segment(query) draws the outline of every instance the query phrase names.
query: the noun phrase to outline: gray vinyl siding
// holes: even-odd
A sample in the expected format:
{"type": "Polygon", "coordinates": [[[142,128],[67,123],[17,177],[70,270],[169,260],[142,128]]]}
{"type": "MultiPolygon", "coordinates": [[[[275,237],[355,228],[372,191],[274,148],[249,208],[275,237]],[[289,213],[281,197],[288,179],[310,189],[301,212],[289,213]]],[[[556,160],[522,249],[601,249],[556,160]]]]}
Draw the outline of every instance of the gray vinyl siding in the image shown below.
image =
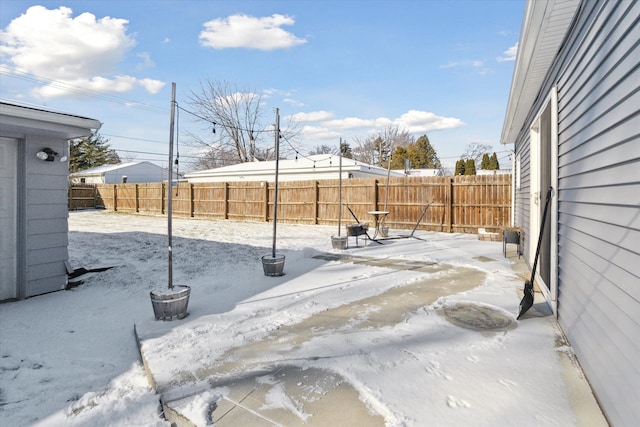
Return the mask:
{"type": "Polygon", "coordinates": [[[62,289],[68,284],[65,263],[68,259],[68,228],[67,221],[68,215],[67,200],[68,178],[68,162],[48,162],[37,159],[35,153],[44,147],[49,147],[60,153],[64,153],[67,145],[66,140],[48,138],[37,136],[26,136],[26,167],[28,172],[25,185],[26,215],[26,240],[25,249],[26,275],[23,298],[62,289]]]}
{"type": "Polygon", "coordinates": [[[521,184],[520,189],[515,191],[515,201],[516,205],[515,218],[515,222],[524,232],[523,252],[525,261],[530,259],[529,248],[529,240],[531,237],[527,233],[530,228],[530,203],[531,181],[530,158],[529,156],[530,144],[529,134],[527,130],[523,140],[518,145],[518,150],[520,157],[521,184]]]}
{"type": "Polygon", "coordinates": [[[569,339],[593,388],[608,418],[614,426],[635,425],[640,417],[640,309],[640,167],[640,1],[585,1],[580,9],[573,31],[563,49],[562,62],[555,67],[558,101],[558,321],[569,339]]]}
{"type": "MultiPolygon", "coordinates": [[[[520,157],[521,187],[516,193],[516,225],[529,230],[530,189],[529,128],[555,85],[558,96],[557,217],[549,219],[557,223],[558,322],[567,336],[612,426],[635,426],[640,417],[640,282],[640,139],[640,1],[582,1],[572,26],[551,68],[516,142],[516,151],[520,157]]],[[[527,255],[530,246],[524,244],[527,255]]]]}

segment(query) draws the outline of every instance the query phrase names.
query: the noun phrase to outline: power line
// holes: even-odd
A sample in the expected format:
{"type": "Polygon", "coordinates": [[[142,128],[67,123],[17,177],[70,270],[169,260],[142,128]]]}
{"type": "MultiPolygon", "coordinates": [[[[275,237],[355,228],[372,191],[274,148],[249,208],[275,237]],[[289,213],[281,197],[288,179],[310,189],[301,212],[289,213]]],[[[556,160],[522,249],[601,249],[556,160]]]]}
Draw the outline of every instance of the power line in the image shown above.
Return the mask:
{"type": "Polygon", "coordinates": [[[152,112],[167,113],[167,108],[147,104],[117,96],[108,94],[85,88],[63,81],[51,79],[31,73],[12,69],[6,65],[0,64],[0,74],[40,85],[48,85],[54,88],[79,95],[95,97],[106,101],[126,106],[131,108],[135,108],[152,112]]]}
{"type": "Polygon", "coordinates": [[[132,137],[119,135],[111,134],[101,133],[101,135],[106,136],[120,138],[124,139],[135,140],[145,142],[150,142],[157,143],[168,144],[168,141],[163,141],[146,139],[142,138],[132,137]]]}
{"type": "MultiPolygon", "coordinates": [[[[159,153],[140,151],[130,150],[114,149],[115,151],[127,153],[142,154],[153,155],[162,156],[166,156],[166,154],[164,153],[159,153]]],[[[185,157],[194,159],[198,159],[201,157],[185,155],[181,155],[181,157],[185,157]]]]}

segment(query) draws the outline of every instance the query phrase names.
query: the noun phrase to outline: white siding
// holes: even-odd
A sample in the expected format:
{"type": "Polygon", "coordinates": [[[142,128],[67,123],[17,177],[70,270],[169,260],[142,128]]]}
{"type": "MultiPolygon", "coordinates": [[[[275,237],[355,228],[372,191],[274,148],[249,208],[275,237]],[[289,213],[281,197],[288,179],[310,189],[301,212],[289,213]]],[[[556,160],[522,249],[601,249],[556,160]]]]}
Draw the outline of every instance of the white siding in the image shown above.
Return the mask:
{"type": "Polygon", "coordinates": [[[23,297],[31,296],[62,289],[66,286],[67,280],[66,271],[64,262],[68,260],[68,228],[67,224],[68,208],[67,202],[68,163],[56,161],[48,162],[37,159],[35,153],[44,147],[49,147],[58,152],[65,152],[67,140],[47,138],[39,136],[26,136],[26,166],[27,170],[26,189],[26,278],[23,297]]]}
{"type": "Polygon", "coordinates": [[[18,245],[17,226],[17,176],[18,140],[5,138],[0,138],[0,301],[17,297],[17,258],[16,254],[18,245]]]}

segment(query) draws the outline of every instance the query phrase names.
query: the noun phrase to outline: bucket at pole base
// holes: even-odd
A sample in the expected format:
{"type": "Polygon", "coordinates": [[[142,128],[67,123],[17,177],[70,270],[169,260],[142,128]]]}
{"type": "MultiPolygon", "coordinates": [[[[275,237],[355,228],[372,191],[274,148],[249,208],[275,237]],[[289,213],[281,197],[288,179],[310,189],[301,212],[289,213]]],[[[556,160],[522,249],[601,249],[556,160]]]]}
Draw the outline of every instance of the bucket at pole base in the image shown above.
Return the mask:
{"type": "Polygon", "coordinates": [[[331,236],[332,243],[332,247],[335,249],[339,249],[343,250],[346,249],[347,245],[347,236],[331,236]]]}
{"type": "Polygon", "coordinates": [[[267,276],[282,276],[284,273],[285,256],[277,253],[275,257],[271,255],[266,255],[262,257],[262,261],[264,273],[267,276]]]}
{"type": "Polygon", "coordinates": [[[187,316],[187,311],[191,288],[188,286],[180,285],[168,290],[160,292],[151,291],[150,294],[152,304],[156,320],[172,320],[181,319],[187,316]]]}

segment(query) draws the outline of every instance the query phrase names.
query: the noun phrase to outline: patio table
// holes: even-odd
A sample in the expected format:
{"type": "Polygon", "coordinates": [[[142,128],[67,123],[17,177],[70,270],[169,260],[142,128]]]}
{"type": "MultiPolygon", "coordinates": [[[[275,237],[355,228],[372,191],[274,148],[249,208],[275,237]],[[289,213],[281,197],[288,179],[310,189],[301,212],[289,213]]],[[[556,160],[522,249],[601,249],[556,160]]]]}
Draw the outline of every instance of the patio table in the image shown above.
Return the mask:
{"type": "Polygon", "coordinates": [[[381,223],[382,223],[384,219],[389,213],[388,211],[379,211],[375,210],[377,211],[371,211],[367,212],[374,217],[375,225],[375,230],[374,235],[371,240],[376,240],[376,238],[381,231],[380,229],[381,223]]]}

